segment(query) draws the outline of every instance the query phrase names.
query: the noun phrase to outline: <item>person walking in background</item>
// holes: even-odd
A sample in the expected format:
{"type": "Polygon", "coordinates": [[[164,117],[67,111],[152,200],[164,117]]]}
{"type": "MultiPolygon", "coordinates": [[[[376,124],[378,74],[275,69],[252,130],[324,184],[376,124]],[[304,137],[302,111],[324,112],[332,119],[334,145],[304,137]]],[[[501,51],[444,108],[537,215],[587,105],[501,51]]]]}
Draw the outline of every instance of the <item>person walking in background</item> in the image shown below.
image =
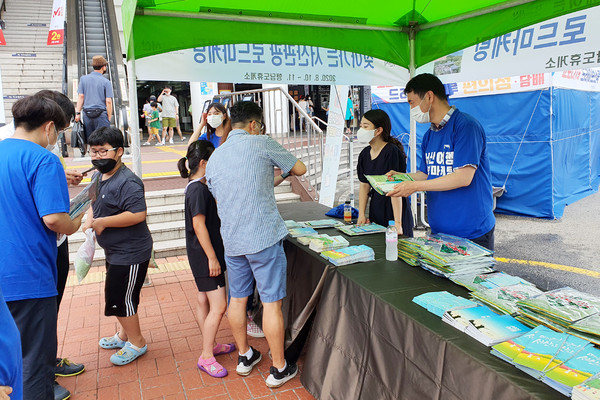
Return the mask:
{"type": "Polygon", "coordinates": [[[347,100],[345,117],[346,125],[346,133],[352,133],[351,128],[352,122],[354,119],[354,108],[353,103],[351,97],[351,91],[348,91],[348,96],[347,100]]]}
{"type": "Polygon", "coordinates": [[[107,61],[102,55],[95,55],[92,60],[93,71],[90,73],[81,77],[79,82],[78,91],[78,98],[76,108],[75,122],[79,122],[83,116],[83,123],[85,127],[86,137],[100,127],[109,127],[113,111],[113,89],[110,81],[103,76],[107,70],[107,61]]]}
{"type": "Polygon", "coordinates": [[[380,194],[370,187],[365,175],[383,175],[392,170],[406,173],[406,156],[402,144],[395,138],[391,136],[391,122],[387,113],[383,110],[375,109],[366,112],[361,120],[359,129],[357,133],[357,142],[368,144],[359,155],[357,166],[357,174],[360,182],[359,197],[359,211],[358,224],[373,222],[386,227],[391,219],[395,222],[398,234],[413,237],[413,219],[407,198],[395,197],[391,198],[380,194]],[[369,218],[366,217],[366,208],[370,197],[369,218]]]}
{"type": "Polygon", "coordinates": [[[152,140],[155,135],[157,139],[157,145],[161,144],[161,137],[159,133],[159,130],[161,126],[159,119],[158,102],[154,101],[150,104],[151,112],[150,110],[149,131],[149,137],[147,142],[143,143],[144,146],[152,144],[152,140]]]}
{"type": "Polygon", "coordinates": [[[281,305],[286,293],[286,273],[287,263],[283,247],[283,239],[289,234],[277,209],[273,188],[275,165],[287,174],[302,175],[307,171],[305,165],[273,139],[265,135],[262,109],[252,101],[243,101],[235,104],[230,110],[232,129],[227,139],[212,155],[208,163],[206,173],[207,184],[217,202],[228,270],[228,280],[231,297],[228,317],[239,353],[236,371],[241,376],[249,375],[254,367],[262,358],[261,353],[248,345],[246,326],[246,309],[247,297],[252,293],[251,280],[255,278],[263,307],[263,329],[269,345],[273,362],[266,384],[270,387],[279,387],[297,375],[297,365],[287,363],[284,357],[284,325],[281,305]]]}
{"type": "Polygon", "coordinates": [[[114,336],[101,338],[99,342],[100,347],[107,349],[120,349],[109,358],[114,365],[126,365],[146,353],[147,349],[146,341],[141,331],[137,310],[139,303],[140,293],[151,257],[152,239],[146,221],[147,208],[145,198],[143,181],[122,163],[124,141],[122,131],[113,127],[104,127],[93,132],[89,139],[92,162],[101,176],[97,198],[88,212],[88,216],[82,230],[93,229],[99,245],[104,249],[106,257],[105,304],[104,316],[116,316],[120,328],[114,336]]]}
{"type": "Polygon", "coordinates": [[[69,197],[65,173],[58,157],[47,150],[55,146],[60,131],[68,126],[68,122],[60,106],[53,100],[43,96],[34,95],[18,100],[12,107],[15,130],[14,136],[0,142],[0,255],[0,287],[12,316],[20,332],[23,363],[23,394],[25,399],[54,399],[57,346],[57,261],[58,257],[57,233],[70,235],[79,228],[83,215],[72,220],[69,215],[69,197]]]}
{"type": "Polygon", "coordinates": [[[226,310],[227,302],[224,273],[226,269],[223,244],[220,232],[221,223],[217,213],[217,205],[205,183],[205,172],[207,161],[215,149],[211,142],[204,140],[192,142],[188,148],[186,157],[181,158],[178,163],[178,168],[182,177],[190,179],[185,190],[185,224],[187,256],[192,270],[199,293],[196,313],[203,339],[202,352],[198,360],[198,367],[209,375],[218,378],[226,376],[229,372],[215,359],[216,355],[229,353],[235,350],[235,344],[216,344],[215,338],[221,321],[226,310]]]}
{"type": "Polygon", "coordinates": [[[418,171],[410,174],[415,182],[402,182],[386,195],[407,197],[417,191],[427,191],[427,214],[432,233],[445,233],[469,239],[493,251],[494,246],[495,217],[493,213],[493,202],[491,176],[484,129],[476,119],[449,105],[444,85],[437,77],[431,74],[420,74],[410,80],[406,85],[405,92],[410,108],[411,118],[420,123],[429,123],[430,127],[424,135],[421,148],[422,154],[421,161],[418,171]]]}
{"type": "Polygon", "coordinates": [[[145,125],[147,129],[148,137],[149,135],[148,142],[149,142],[152,136],[151,134],[150,123],[151,116],[152,112],[151,105],[151,100],[148,98],[143,106],[142,111],[141,117],[144,118],[145,125]]]}
{"type": "Polygon", "coordinates": [[[162,105],[162,123],[163,127],[162,140],[162,145],[166,144],[167,129],[168,130],[169,142],[170,144],[174,144],[173,139],[173,130],[177,125],[177,120],[179,117],[179,104],[176,98],[171,95],[171,86],[166,86],[157,99],[162,105]]]}

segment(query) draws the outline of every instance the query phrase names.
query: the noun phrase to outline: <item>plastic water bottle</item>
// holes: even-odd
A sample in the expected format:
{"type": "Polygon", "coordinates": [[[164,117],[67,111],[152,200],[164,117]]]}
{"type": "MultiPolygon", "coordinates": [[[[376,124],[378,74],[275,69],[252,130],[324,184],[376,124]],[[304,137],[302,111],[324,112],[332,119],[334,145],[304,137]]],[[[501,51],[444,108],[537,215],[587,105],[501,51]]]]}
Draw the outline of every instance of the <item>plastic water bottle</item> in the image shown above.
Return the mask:
{"type": "Polygon", "coordinates": [[[344,205],[344,221],[348,223],[351,223],[352,221],[352,210],[351,203],[350,201],[346,201],[344,205]]]}
{"type": "Polygon", "coordinates": [[[390,220],[386,232],[386,261],[396,261],[398,258],[398,240],[397,231],[395,225],[395,221],[390,220]]]}

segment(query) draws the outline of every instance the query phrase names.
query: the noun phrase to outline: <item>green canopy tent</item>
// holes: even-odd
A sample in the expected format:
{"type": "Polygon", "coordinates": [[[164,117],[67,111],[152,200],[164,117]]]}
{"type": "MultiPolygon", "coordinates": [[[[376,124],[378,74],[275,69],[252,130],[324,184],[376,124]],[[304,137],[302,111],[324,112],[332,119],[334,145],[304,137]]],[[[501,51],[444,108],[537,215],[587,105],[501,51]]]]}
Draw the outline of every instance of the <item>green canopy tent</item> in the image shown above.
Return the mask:
{"type": "MultiPolygon", "coordinates": [[[[328,0],[278,1],[268,0],[212,2],[201,0],[124,0],[122,6],[123,25],[129,68],[131,109],[137,109],[135,89],[135,59],[176,50],[220,44],[279,44],[306,45],[350,51],[378,58],[408,68],[412,75],[416,68],[443,56],[506,33],[549,19],[600,4],[600,0],[466,0],[451,2],[440,0],[387,0],[372,2],[352,0],[328,0]]],[[[137,118],[131,118],[134,171],[141,175],[137,118]]],[[[411,131],[411,150],[416,147],[413,121],[411,131]]]]}

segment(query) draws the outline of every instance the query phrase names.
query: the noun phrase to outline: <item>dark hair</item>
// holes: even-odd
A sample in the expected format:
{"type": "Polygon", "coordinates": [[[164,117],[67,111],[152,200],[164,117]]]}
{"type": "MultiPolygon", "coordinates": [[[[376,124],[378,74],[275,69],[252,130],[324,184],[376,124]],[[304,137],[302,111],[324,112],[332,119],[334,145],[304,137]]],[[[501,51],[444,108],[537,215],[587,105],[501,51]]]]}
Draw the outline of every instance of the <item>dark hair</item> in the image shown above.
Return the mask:
{"type": "Polygon", "coordinates": [[[404,90],[405,95],[411,92],[417,94],[421,99],[428,91],[432,91],[435,96],[442,100],[447,100],[447,96],[445,88],[442,82],[435,75],[427,73],[423,73],[412,78],[407,84],[404,90]]]}
{"type": "Polygon", "coordinates": [[[209,140],[199,140],[191,143],[187,150],[187,155],[179,160],[177,164],[180,174],[184,178],[188,178],[196,173],[201,160],[208,160],[215,149],[214,145],[209,140]],[[190,169],[189,172],[186,166],[186,159],[190,169]]]}
{"type": "Polygon", "coordinates": [[[61,107],[52,99],[41,96],[27,96],[14,103],[12,107],[12,112],[15,128],[22,127],[28,132],[33,131],[49,121],[53,122],[57,130],[64,129],[69,124],[61,107]]]}
{"type": "Polygon", "coordinates": [[[152,101],[150,104],[150,106],[156,108],[158,107],[158,103],[156,101],[152,101]]]}
{"type": "Polygon", "coordinates": [[[38,92],[33,95],[48,98],[55,101],[61,108],[64,113],[67,120],[67,127],[75,115],[75,108],[73,103],[67,96],[60,92],[45,89],[38,92]]]}
{"type": "Polygon", "coordinates": [[[91,133],[91,134],[88,138],[88,144],[91,146],[101,146],[107,143],[113,147],[117,148],[124,147],[124,141],[123,134],[118,128],[112,127],[100,127],[91,133]]]}
{"type": "Polygon", "coordinates": [[[108,65],[106,64],[99,66],[93,66],[93,70],[97,71],[106,66],[108,65]]]}
{"type": "Polygon", "coordinates": [[[251,101],[244,101],[240,102],[237,102],[230,110],[231,125],[242,123],[247,124],[252,120],[256,120],[261,121],[263,117],[263,112],[262,108],[255,103],[251,101]]]}
{"type": "Polygon", "coordinates": [[[380,109],[373,109],[366,112],[363,117],[369,121],[374,125],[376,129],[381,127],[383,130],[381,136],[384,142],[388,142],[393,144],[397,146],[401,151],[402,156],[406,159],[406,154],[403,146],[401,142],[391,135],[391,127],[392,129],[391,121],[387,113],[380,109]]]}
{"type": "MultiPolygon", "coordinates": [[[[207,109],[207,113],[213,108],[215,108],[223,114],[226,118],[223,122],[223,126],[225,124],[227,119],[229,119],[226,108],[223,104],[215,102],[215,103],[210,104],[208,108],[207,109]]],[[[212,135],[216,133],[216,128],[211,127],[207,122],[206,126],[207,130],[207,139],[210,140],[212,135]]],[[[221,144],[225,141],[227,137],[229,132],[227,130],[221,138],[220,143],[221,144]]]]}

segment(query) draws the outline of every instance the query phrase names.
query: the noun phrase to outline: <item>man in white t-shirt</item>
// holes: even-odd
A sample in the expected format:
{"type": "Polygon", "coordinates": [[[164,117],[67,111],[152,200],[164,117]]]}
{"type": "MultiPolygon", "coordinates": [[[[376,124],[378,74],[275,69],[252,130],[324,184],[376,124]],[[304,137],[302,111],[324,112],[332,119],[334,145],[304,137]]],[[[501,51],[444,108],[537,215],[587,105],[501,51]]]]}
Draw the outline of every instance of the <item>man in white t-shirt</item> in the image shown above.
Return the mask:
{"type": "Polygon", "coordinates": [[[161,93],[158,98],[158,102],[162,103],[162,123],[163,127],[162,144],[165,145],[166,141],[167,127],[169,132],[169,143],[173,145],[173,130],[177,125],[177,121],[179,117],[179,104],[176,98],[171,95],[171,89],[168,85],[161,93]]]}

